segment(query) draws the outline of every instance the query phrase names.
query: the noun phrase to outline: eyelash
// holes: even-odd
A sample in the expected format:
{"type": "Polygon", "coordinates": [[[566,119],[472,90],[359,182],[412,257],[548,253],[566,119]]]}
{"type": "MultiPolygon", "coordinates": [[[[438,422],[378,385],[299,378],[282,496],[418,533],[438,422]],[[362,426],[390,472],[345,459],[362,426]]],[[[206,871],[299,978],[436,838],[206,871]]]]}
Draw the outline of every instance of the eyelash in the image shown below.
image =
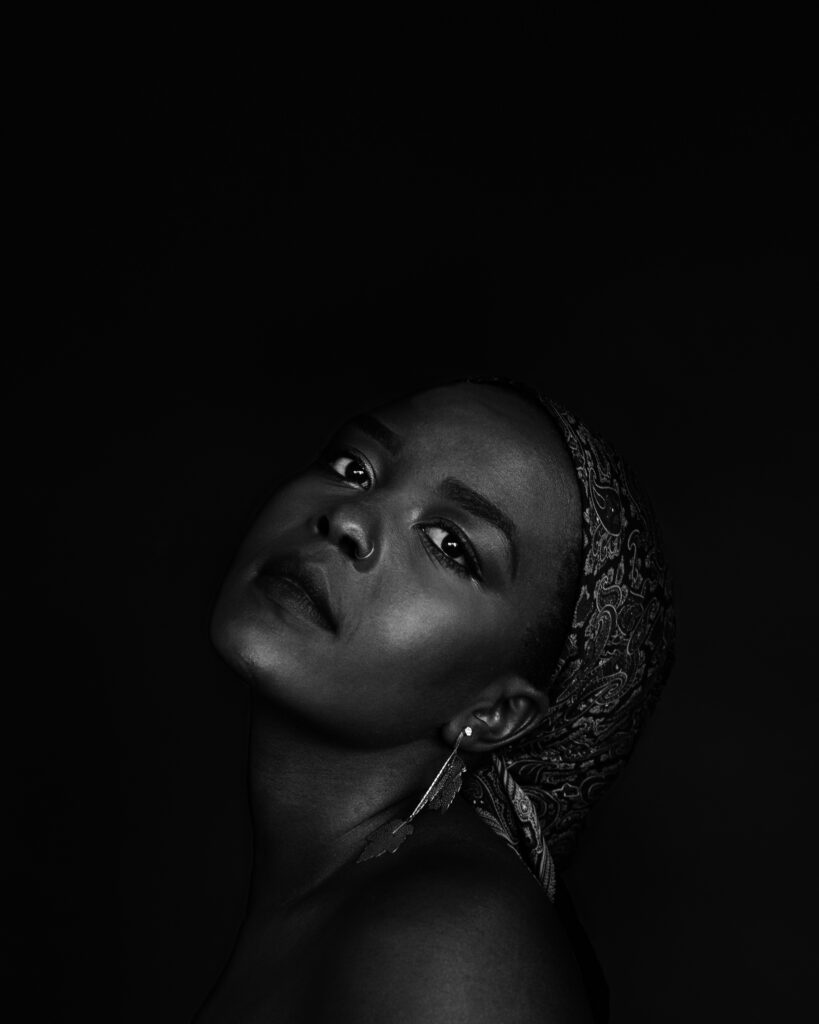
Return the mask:
{"type": "MultiPolygon", "coordinates": [[[[465,577],[478,581],[482,579],[480,563],[474,548],[464,533],[453,524],[445,520],[435,520],[418,526],[422,541],[429,552],[443,567],[465,577]],[[454,534],[463,546],[467,563],[463,565],[451,558],[432,540],[427,531],[436,527],[454,534]]],[[[332,449],[323,454],[322,461],[335,476],[351,486],[356,486],[353,482],[345,480],[344,476],[332,467],[338,459],[347,457],[360,463],[367,472],[369,483],[363,490],[369,490],[375,480],[374,471],[362,454],[352,449],[332,449]]]]}
{"type": "Polygon", "coordinates": [[[333,463],[342,458],[348,458],[361,464],[367,473],[368,479],[367,487],[359,487],[363,490],[369,490],[375,481],[375,474],[368,460],[360,453],[353,449],[333,449],[328,450],[322,454],[321,461],[332,474],[349,486],[358,486],[352,481],[346,480],[344,476],[333,468],[333,463]]]}
{"type": "Polygon", "coordinates": [[[459,574],[477,581],[482,579],[480,564],[473,546],[463,532],[447,520],[437,520],[418,526],[423,542],[432,556],[438,560],[442,566],[459,574]],[[464,548],[467,565],[462,565],[447,555],[428,535],[427,530],[435,527],[445,530],[455,535],[461,543],[464,548]]]}

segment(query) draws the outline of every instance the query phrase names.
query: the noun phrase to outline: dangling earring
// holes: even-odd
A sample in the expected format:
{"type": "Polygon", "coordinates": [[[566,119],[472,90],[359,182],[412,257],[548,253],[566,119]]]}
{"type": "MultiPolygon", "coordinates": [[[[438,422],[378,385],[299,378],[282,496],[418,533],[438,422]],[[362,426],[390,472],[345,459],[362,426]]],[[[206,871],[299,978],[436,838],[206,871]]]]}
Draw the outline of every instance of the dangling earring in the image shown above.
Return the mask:
{"type": "Polygon", "coordinates": [[[368,860],[387,852],[394,853],[414,830],[413,820],[426,806],[444,813],[450,806],[461,787],[462,775],[466,770],[463,760],[457,752],[463,737],[472,735],[472,728],[468,725],[459,734],[452,751],[415,808],[406,820],[394,818],[367,836],[365,847],[355,863],[368,860]]]}

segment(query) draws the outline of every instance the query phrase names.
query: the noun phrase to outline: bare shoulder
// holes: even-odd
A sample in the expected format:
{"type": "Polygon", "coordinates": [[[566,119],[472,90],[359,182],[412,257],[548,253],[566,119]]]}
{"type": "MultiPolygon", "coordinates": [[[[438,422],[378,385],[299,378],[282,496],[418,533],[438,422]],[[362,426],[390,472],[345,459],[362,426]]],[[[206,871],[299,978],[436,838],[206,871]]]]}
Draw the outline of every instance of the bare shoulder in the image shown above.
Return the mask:
{"type": "Polygon", "coordinates": [[[389,866],[357,891],[354,899],[337,914],[328,936],[326,961],[322,966],[321,994],[316,997],[314,1019],[319,1022],[391,1021],[418,1024],[441,1021],[480,1024],[574,1024],[590,1020],[577,969],[562,927],[549,901],[524,869],[466,846],[458,849],[430,849],[389,866]]]}

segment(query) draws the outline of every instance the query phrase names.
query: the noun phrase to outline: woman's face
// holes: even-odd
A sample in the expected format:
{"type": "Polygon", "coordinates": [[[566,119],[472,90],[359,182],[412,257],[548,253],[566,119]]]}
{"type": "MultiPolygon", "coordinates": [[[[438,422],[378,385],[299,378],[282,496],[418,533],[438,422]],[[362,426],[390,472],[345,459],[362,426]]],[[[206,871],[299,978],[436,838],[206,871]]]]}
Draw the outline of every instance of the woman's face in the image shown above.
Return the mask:
{"type": "Polygon", "coordinates": [[[263,693],[341,741],[370,746],[394,745],[434,734],[491,683],[514,671],[525,629],[540,620],[551,599],[567,529],[572,481],[567,481],[558,436],[544,415],[513,394],[484,385],[461,384],[428,391],[345,424],[310,468],[275,492],[246,537],[225,580],[213,617],[212,635],[219,652],[263,693]]]}

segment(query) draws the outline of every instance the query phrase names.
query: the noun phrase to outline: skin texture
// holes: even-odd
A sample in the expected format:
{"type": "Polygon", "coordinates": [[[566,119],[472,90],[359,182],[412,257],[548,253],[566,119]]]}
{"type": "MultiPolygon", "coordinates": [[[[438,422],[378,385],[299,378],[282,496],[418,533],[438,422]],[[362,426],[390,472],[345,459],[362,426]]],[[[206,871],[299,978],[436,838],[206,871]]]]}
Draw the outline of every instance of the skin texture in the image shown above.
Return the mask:
{"type": "Polygon", "coordinates": [[[531,1021],[585,1021],[575,965],[545,895],[527,874],[517,871],[510,851],[476,842],[469,829],[456,835],[457,820],[451,821],[449,833],[426,832],[405,862],[368,879],[357,893],[353,913],[336,915],[327,935],[327,955],[320,972],[324,982],[308,1003],[307,1019],[319,1021],[395,1021],[415,1024],[421,1021],[502,1021],[506,1024],[527,1024],[531,1021]]]}
{"type": "Polygon", "coordinates": [[[406,817],[467,724],[473,733],[461,743],[467,762],[537,727],[549,705],[545,694],[516,669],[522,637],[552,597],[563,550],[579,536],[579,502],[574,475],[555,427],[519,397],[484,385],[459,385],[426,392],[376,412],[379,425],[352,423],[342,428],[319,460],[277,491],[249,532],[227,577],[213,615],[212,638],[225,660],[252,684],[249,784],[254,834],[254,866],[246,918],[233,955],[196,1022],[425,1020],[585,1021],[573,960],[551,906],[525,868],[458,797],[446,816],[424,811],[416,820],[416,831],[398,853],[356,864],[368,834],[395,816],[406,817]],[[333,612],[330,628],[289,584],[265,584],[264,565],[294,558],[308,570],[333,612]],[[515,555],[504,532],[451,484],[453,477],[491,502],[513,526],[515,555]],[[387,1014],[388,992],[400,995],[403,1015],[387,1014]],[[507,982],[517,978],[512,1012],[507,982]]]}
{"type": "MultiPolygon", "coordinates": [[[[214,638],[223,655],[265,694],[338,740],[356,746],[393,746],[433,734],[480,690],[511,675],[523,633],[553,595],[553,572],[566,541],[566,521],[572,512],[572,485],[560,461],[566,457],[544,417],[515,397],[486,386],[466,385],[429,391],[381,412],[380,418],[403,442],[397,457],[356,426],[341,429],[323,458],[276,493],[247,537],[226,582],[214,619],[214,638]],[[323,577],[340,628],[334,635],[267,601],[251,581],[267,558],[296,550],[323,577]],[[441,482],[454,477],[487,496],[514,521],[518,554],[513,567],[502,531],[437,493],[441,482]],[[480,563],[480,577],[458,571],[466,559],[443,564],[435,556],[443,543],[451,549],[457,528],[468,538],[480,563]],[[368,559],[356,558],[357,551],[372,551],[368,559]]],[[[539,716],[545,709],[540,698],[520,685],[517,696],[532,703],[518,717],[539,716]]],[[[476,737],[472,749],[486,749],[476,737]]]]}

